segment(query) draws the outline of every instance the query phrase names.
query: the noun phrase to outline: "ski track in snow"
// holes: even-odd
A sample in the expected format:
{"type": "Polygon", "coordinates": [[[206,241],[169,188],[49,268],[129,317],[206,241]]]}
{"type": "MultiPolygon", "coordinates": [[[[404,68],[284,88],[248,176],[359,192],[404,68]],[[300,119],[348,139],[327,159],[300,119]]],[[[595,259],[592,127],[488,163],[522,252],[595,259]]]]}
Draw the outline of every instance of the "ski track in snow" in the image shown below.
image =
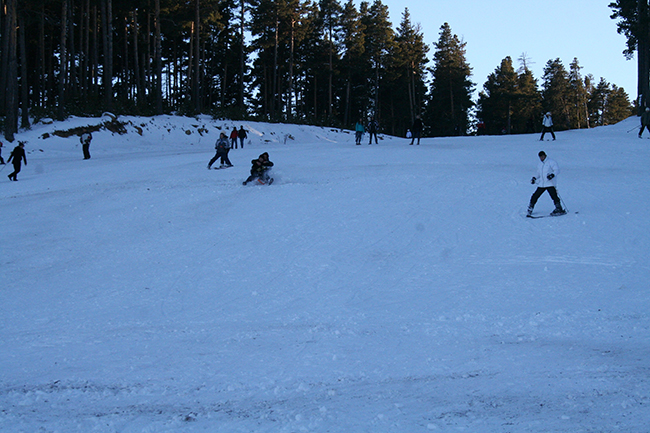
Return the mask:
{"type": "MultiPolygon", "coordinates": [[[[99,122],[78,117],[55,125],[36,125],[16,138],[28,141],[28,163],[15,182],[2,182],[0,224],[3,233],[0,280],[0,432],[486,432],[643,432],[650,420],[648,255],[650,247],[647,221],[650,147],[627,132],[637,119],[593,130],[558,132],[558,141],[539,143],[536,135],[423,139],[421,146],[408,146],[406,139],[382,136],[379,145],[355,146],[352,133],[329,128],[243,122],[250,133],[245,148],[230,151],[231,170],[206,170],[219,129],[232,128],[231,122],[163,116],[151,119],[125,118],[144,131],[121,136],[103,132],[94,133],[90,160],[82,162],[77,137],[41,139],[42,133],[99,122]],[[560,218],[528,219],[524,216],[540,146],[560,164],[559,190],[572,214],[560,218]],[[272,156],[274,185],[243,185],[252,159],[265,150],[272,156]]],[[[551,212],[552,203],[546,194],[537,203],[536,213],[551,212]]]]}

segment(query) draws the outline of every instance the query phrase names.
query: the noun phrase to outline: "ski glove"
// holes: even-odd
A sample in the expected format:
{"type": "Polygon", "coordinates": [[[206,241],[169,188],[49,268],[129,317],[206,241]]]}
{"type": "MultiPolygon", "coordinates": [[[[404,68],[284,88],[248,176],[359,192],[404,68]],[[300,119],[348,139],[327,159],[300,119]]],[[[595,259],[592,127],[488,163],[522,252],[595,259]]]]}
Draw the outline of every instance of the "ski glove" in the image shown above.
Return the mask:
{"type": "Polygon", "coordinates": [[[552,173],[551,173],[547,175],[547,179],[550,180],[551,180],[556,176],[552,173]]]}
{"type": "Polygon", "coordinates": [[[531,182],[531,184],[535,184],[537,179],[535,178],[537,177],[532,177],[531,182]]]}

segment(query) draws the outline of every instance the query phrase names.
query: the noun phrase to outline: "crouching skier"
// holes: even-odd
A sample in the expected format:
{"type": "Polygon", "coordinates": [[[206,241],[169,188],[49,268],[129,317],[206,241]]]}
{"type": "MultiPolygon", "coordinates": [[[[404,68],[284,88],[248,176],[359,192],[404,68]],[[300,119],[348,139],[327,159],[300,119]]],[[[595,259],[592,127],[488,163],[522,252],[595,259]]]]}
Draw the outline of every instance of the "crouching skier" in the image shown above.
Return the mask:
{"type": "Polygon", "coordinates": [[[250,171],[251,175],[243,182],[243,185],[246,185],[250,182],[257,179],[260,184],[272,184],[274,179],[269,177],[268,173],[274,164],[269,159],[269,154],[265,152],[256,159],[251,161],[252,167],[250,171]]]}

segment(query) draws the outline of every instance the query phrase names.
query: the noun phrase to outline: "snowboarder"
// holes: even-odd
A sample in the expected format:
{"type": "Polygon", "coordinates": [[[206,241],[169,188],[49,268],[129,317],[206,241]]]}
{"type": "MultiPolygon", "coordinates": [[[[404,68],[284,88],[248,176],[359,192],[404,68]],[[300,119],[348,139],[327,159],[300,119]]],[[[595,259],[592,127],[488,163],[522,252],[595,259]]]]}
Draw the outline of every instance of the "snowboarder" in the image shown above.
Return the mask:
{"type": "Polygon", "coordinates": [[[362,138],[365,131],[365,130],[362,122],[360,118],[359,120],[355,125],[355,139],[356,145],[360,145],[361,143],[362,138]]]}
{"type": "Polygon", "coordinates": [[[4,159],[2,157],[2,150],[3,144],[0,140],[0,165],[4,165],[5,163],[4,159]]]}
{"type": "Polygon", "coordinates": [[[233,129],[230,135],[231,143],[231,148],[237,149],[237,145],[238,131],[236,127],[233,127],[233,129]]]}
{"type": "Polygon", "coordinates": [[[241,147],[243,150],[244,146],[244,141],[247,136],[246,130],[242,127],[244,126],[242,125],[239,130],[238,133],[238,137],[240,141],[241,147]]]}
{"type": "Polygon", "coordinates": [[[555,210],[550,214],[554,216],[567,213],[562,207],[560,199],[557,193],[556,186],[557,183],[556,178],[560,171],[557,163],[553,160],[547,157],[544,151],[540,151],[538,154],[540,161],[537,168],[537,175],[531,179],[531,184],[538,184],[537,188],[531,197],[527,212],[527,216],[531,216],[536,203],[542,194],[547,191],[551,197],[555,205],[555,210]]]}
{"type": "Polygon", "coordinates": [[[421,115],[417,115],[411,129],[412,133],[412,140],[410,144],[411,145],[415,144],[414,143],[416,138],[417,138],[417,145],[419,145],[422,132],[423,126],[420,116],[421,115]]]}
{"type": "Polygon", "coordinates": [[[7,161],[8,162],[13,162],[14,172],[8,175],[9,180],[17,181],[17,175],[21,170],[21,162],[24,161],[25,165],[27,165],[26,156],[24,149],[24,142],[19,142],[18,146],[15,147],[11,153],[7,161]]]}
{"type": "Polygon", "coordinates": [[[644,130],[644,128],[647,128],[650,133],[650,108],[646,107],[644,112],[641,116],[641,127],[638,136],[640,138],[642,138],[642,133],[644,130]]]}
{"type": "Polygon", "coordinates": [[[209,161],[207,168],[210,169],[213,163],[219,158],[221,158],[221,167],[233,167],[228,157],[228,153],[230,149],[227,137],[225,133],[221,132],[220,137],[217,141],[215,145],[216,153],[214,157],[209,161]]]}
{"type": "Polygon", "coordinates": [[[87,130],[82,133],[80,137],[80,141],[82,145],[84,160],[90,159],[91,157],[89,151],[90,144],[92,139],[92,135],[90,131],[87,130]]]}
{"type": "Polygon", "coordinates": [[[552,117],[551,116],[551,112],[547,112],[544,116],[542,121],[543,129],[540,141],[543,141],[546,132],[550,132],[552,136],[554,141],[556,140],[555,134],[554,134],[552,117]]]}
{"type": "Polygon", "coordinates": [[[375,138],[375,144],[378,144],[377,132],[378,130],[378,122],[374,119],[376,118],[372,117],[368,125],[369,139],[369,146],[372,142],[373,134],[375,138]]]}
{"type": "Polygon", "coordinates": [[[251,175],[243,182],[243,186],[256,179],[257,179],[259,183],[264,184],[269,184],[269,185],[273,182],[273,178],[269,178],[268,172],[274,164],[269,159],[269,154],[265,152],[258,157],[258,158],[251,161],[252,167],[250,171],[251,175]]]}

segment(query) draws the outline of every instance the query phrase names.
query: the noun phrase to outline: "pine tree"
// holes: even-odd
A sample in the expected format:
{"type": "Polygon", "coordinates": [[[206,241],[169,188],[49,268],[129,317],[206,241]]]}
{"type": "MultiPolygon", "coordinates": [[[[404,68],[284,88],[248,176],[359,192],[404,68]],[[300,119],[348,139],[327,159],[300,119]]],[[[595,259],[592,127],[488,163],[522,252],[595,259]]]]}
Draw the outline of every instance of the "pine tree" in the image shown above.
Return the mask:
{"type": "Polygon", "coordinates": [[[502,60],[500,67],[496,69],[493,73],[489,75],[484,86],[484,91],[479,94],[477,116],[484,122],[486,134],[510,133],[514,104],[518,98],[517,79],[517,75],[512,64],[512,60],[509,56],[502,60]]]}
{"type": "Polygon", "coordinates": [[[556,129],[560,130],[565,129],[569,129],[570,125],[569,102],[571,93],[568,74],[560,59],[558,59],[548,61],[544,70],[542,89],[543,103],[544,110],[552,113],[555,130],[556,129]]]}
{"type": "Polygon", "coordinates": [[[514,109],[513,111],[516,115],[513,120],[512,125],[514,131],[518,133],[529,133],[538,132],[539,124],[539,119],[542,112],[542,107],[541,103],[542,99],[536,80],[531,70],[524,64],[520,70],[517,80],[518,97],[514,104],[514,109]]]}
{"type": "Polygon", "coordinates": [[[395,47],[389,56],[388,63],[387,79],[385,85],[386,90],[382,103],[389,111],[389,116],[384,116],[384,122],[388,123],[386,117],[390,119],[388,131],[392,134],[403,135],[412,124],[416,116],[422,114],[423,106],[423,100],[426,94],[426,66],[428,62],[427,55],[429,48],[426,44],[419,24],[415,26],[411,21],[411,16],[407,7],[402,16],[402,20],[397,30],[395,41],[395,47]]]}
{"type": "Polygon", "coordinates": [[[580,72],[582,68],[579,64],[578,59],[576,57],[570,65],[569,80],[570,92],[569,103],[569,108],[570,128],[589,128],[587,104],[588,95],[584,83],[583,78],[580,72]]]}
{"type": "Polygon", "coordinates": [[[471,69],[465,58],[465,49],[466,43],[461,41],[456,35],[452,35],[451,29],[448,23],[444,23],[441,28],[439,40],[435,45],[434,62],[432,73],[433,78],[424,123],[429,126],[432,135],[439,136],[465,135],[469,125],[469,111],[472,107],[471,95],[474,84],[470,81],[471,69]]]}
{"type": "Polygon", "coordinates": [[[357,120],[368,111],[369,88],[365,77],[370,67],[369,60],[365,48],[365,32],[366,28],[361,18],[360,12],[356,9],[353,0],[349,0],[344,6],[341,23],[343,42],[342,68],[343,84],[342,94],[343,112],[343,125],[350,127],[357,120]]]}
{"type": "Polygon", "coordinates": [[[627,47],[623,53],[628,59],[632,58],[635,51],[637,52],[638,74],[638,115],[650,104],[650,8],[647,0],[615,0],[608,5],[613,10],[612,19],[619,19],[617,25],[619,34],[624,34],[627,38],[627,47]]]}

